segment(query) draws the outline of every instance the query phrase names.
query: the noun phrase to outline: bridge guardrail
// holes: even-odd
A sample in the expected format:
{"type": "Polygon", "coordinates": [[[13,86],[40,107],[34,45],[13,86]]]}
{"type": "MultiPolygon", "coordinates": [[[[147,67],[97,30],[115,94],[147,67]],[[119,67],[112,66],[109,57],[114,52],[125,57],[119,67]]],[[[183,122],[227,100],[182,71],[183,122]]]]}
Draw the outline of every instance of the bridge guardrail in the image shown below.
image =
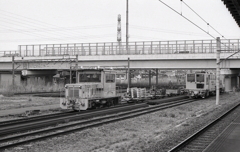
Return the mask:
{"type": "Polygon", "coordinates": [[[12,50],[10,51],[0,51],[0,57],[7,57],[16,56],[20,56],[20,54],[18,50],[16,51],[15,49],[14,51],[12,50]]]}
{"type": "MultiPolygon", "coordinates": [[[[153,54],[162,54],[191,53],[195,54],[198,53],[216,53],[217,44],[216,40],[190,40],[168,41],[156,41],[128,42],[128,51],[126,51],[126,43],[124,42],[120,43],[116,42],[96,43],[80,43],[58,44],[49,44],[23,45],[19,45],[19,50],[14,52],[16,55],[23,56],[53,56],[78,55],[82,56],[97,55],[130,55],[153,54]]],[[[227,50],[232,49],[227,53],[232,52],[240,49],[240,39],[222,39],[221,42],[221,49],[227,50]]],[[[4,53],[4,57],[8,54],[13,54],[13,52],[8,53],[4,53]]]]}

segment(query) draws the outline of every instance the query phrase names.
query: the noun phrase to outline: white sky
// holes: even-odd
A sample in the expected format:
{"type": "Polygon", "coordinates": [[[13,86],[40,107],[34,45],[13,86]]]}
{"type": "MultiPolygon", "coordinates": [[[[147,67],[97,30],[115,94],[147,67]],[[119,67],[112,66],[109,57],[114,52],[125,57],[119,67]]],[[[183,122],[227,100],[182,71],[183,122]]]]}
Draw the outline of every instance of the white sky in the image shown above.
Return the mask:
{"type": "MultiPolygon", "coordinates": [[[[122,28],[122,41],[126,42],[126,0],[0,0],[0,51],[11,50],[18,50],[18,45],[31,44],[57,44],[61,43],[110,42],[117,42],[117,16],[121,13],[122,20],[121,24],[122,28]]],[[[167,7],[157,0],[129,0],[129,41],[155,41],[178,40],[199,40],[214,39],[205,33],[182,17],[167,7]]],[[[179,0],[162,0],[166,3],[188,18],[204,30],[208,32],[215,37],[221,37],[222,34],[226,39],[240,39],[240,29],[230,13],[221,0],[183,0],[188,5],[221,34],[219,35],[197,16],[184,4],[179,0]]]]}

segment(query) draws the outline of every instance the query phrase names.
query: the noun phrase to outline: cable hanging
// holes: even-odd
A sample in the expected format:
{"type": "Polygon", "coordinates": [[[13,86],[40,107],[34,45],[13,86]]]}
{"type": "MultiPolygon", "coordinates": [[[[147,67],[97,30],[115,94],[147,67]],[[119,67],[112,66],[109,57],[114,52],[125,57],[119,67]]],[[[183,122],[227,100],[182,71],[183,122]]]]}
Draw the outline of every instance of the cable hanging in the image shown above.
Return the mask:
{"type": "MultiPolygon", "coordinates": [[[[208,27],[212,28],[212,29],[220,35],[221,35],[222,38],[226,39],[224,36],[213,27],[205,20],[195,11],[188,5],[182,0],[181,1],[192,11],[200,18],[208,25],[208,27]]],[[[240,50],[236,52],[224,59],[225,60],[226,60],[236,54],[240,52],[240,50]]],[[[230,50],[233,49],[228,46],[228,47],[230,50]]],[[[224,43],[220,43],[223,44],[226,46],[224,43]]],[[[233,46],[235,45],[233,44],[232,44],[233,46]]]]}
{"type": "Polygon", "coordinates": [[[186,17],[175,10],[171,7],[162,1],[160,0],[158,1],[160,2],[169,8],[173,11],[181,16],[194,25],[204,32],[210,36],[215,39],[215,37],[214,36],[210,34],[202,28],[196,24],[186,17]]]}
{"type": "Polygon", "coordinates": [[[220,35],[221,35],[222,38],[226,38],[224,36],[213,27],[205,20],[195,11],[188,5],[182,0],[181,0],[183,3],[184,4],[193,12],[200,18],[210,27],[216,32],[220,35]]]}
{"type": "MultiPolygon", "coordinates": [[[[165,3],[161,0],[158,1],[160,2],[169,8],[173,11],[181,16],[194,25],[207,34],[213,38],[216,39],[215,37],[206,31],[196,24],[186,17],[182,15],[182,14],[178,12],[174,9],[165,3]]],[[[223,60],[226,60],[232,56],[240,52],[240,50],[238,50],[238,51],[229,56],[225,59],[223,60]]],[[[197,14],[202,20],[208,24],[210,23],[207,23],[206,21],[193,10],[189,7],[193,12],[195,12],[195,14],[197,14]]],[[[234,51],[233,49],[228,46],[227,47],[228,48],[233,51],[234,51]]],[[[215,30],[211,25],[209,25],[209,26],[215,30]]],[[[223,36],[220,34],[223,38],[225,36],[223,36]]],[[[226,46],[226,44],[222,43],[220,44],[224,44],[226,46]]],[[[218,62],[220,63],[223,61],[218,62]]],[[[185,4],[188,6],[186,3],[185,4]]]]}

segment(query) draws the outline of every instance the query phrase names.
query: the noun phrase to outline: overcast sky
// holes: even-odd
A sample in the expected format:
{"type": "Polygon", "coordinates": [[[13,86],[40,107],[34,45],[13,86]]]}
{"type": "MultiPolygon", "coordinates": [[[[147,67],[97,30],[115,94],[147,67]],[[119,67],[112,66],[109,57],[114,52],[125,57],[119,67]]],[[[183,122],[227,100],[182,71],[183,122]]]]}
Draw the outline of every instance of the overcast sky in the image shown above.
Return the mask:
{"type": "MultiPolygon", "coordinates": [[[[9,50],[18,50],[18,45],[29,44],[57,44],[61,43],[108,42],[117,42],[117,15],[121,14],[122,41],[126,42],[126,0],[0,0],[0,51],[9,50]]],[[[157,0],[129,0],[129,41],[155,41],[178,40],[200,40],[213,39],[213,37],[219,37],[223,36],[227,39],[240,39],[240,29],[228,10],[221,0],[185,0],[183,1],[196,12],[216,30],[220,33],[216,32],[210,27],[184,4],[179,0],[161,0],[165,3],[189,19],[205,31],[209,32],[210,36],[157,0]]]]}

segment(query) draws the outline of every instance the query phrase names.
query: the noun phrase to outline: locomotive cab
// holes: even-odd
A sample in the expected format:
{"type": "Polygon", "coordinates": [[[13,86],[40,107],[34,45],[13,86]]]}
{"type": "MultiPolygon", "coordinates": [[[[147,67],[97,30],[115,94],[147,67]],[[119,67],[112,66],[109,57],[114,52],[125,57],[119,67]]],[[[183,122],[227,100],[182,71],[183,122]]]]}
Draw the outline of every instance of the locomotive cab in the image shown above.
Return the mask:
{"type": "MultiPolygon", "coordinates": [[[[198,72],[200,73],[190,73],[186,75],[186,88],[188,91],[188,96],[191,98],[199,98],[197,97],[205,98],[209,96],[210,95],[214,95],[216,91],[216,77],[214,74],[208,73],[198,72]]],[[[223,84],[221,80],[220,83],[220,90],[223,90],[223,84]]]]}
{"type": "Polygon", "coordinates": [[[98,108],[106,106],[111,106],[119,104],[120,100],[120,96],[117,96],[116,91],[116,83],[115,79],[116,75],[116,72],[112,70],[98,69],[80,69],[82,70],[78,70],[77,75],[77,79],[76,77],[77,83],[75,84],[66,84],[65,87],[65,98],[61,99],[60,103],[60,107],[63,109],[84,110],[86,110],[92,108],[98,108]]]}

